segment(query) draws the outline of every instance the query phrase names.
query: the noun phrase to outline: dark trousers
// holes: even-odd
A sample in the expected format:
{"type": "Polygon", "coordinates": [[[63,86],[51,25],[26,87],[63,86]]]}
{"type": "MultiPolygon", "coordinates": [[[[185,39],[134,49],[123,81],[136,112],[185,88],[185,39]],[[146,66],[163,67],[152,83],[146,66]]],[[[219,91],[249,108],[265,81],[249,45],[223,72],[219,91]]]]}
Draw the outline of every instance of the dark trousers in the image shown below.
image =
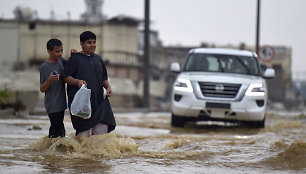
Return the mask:
{"type": "Polygon", "coordinates": [[[60,111],[62,112],[50,113],[48,116],[50,120],[51,125],[49,129],[49,138],[56,138],[60,136],[63,137],[65,137],[65,130],[63,121],[64,117],[64,111],[60,111]]]}

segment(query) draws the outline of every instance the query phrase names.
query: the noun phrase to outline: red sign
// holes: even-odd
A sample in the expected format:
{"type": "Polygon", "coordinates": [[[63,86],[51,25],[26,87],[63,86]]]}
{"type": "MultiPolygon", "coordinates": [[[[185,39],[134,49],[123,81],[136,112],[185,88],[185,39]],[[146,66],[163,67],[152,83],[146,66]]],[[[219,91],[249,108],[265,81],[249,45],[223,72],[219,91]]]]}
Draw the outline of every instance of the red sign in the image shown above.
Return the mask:
{"type": "Polygon", "coordinates": [[[258,53],[258,58],[263,62],[271,62],[275,55],[275,52],[273,47],[269,46],[263,46],[259,48],[258,53]]]}

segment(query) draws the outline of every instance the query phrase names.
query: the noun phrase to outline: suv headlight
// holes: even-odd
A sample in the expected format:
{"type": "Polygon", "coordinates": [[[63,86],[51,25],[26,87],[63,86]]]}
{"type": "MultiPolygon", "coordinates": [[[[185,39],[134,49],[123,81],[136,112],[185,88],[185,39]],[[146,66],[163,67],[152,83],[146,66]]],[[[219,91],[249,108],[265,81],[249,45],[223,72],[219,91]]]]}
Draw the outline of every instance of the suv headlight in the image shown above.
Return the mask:
{"type": "Polygon", "coordinates": [[[174,89],[176,90],[188,92],[193,92],[193,90],[190,80],[184,79],[177,79],[174,85],[174,89]]]}
{"type": "Polygon", "coordinates": [[[263,83],[252,83],[254,84],[250,84],[245,94],[247,95],[245,96],[265,96],[266,94],[265,88],[263,83]]]}

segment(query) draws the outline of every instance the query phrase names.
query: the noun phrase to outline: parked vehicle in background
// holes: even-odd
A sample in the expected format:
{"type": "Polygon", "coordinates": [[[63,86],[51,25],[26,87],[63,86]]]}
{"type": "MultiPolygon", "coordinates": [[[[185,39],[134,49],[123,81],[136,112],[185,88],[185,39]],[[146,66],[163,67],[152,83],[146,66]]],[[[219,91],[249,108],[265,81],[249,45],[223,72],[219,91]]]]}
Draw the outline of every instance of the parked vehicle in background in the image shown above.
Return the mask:
{"type": "Polygon", "coordinates": [[[180,67],[178,63],[171,63],[171,71],[179,73],[173,86],[172,99],[172,114],[171,125],[174,127],[183,127],[186,122],[195,121],[216,121],[246,123],[251,126],[263,128],[265,125],[265,117],[268,93],[266,83],[264,78],[274,78],[275,72],[272,68],[268,68],[262,73],[257,56],[254,52],[240,50],[213,48],[197,48],[190,51],[182,71],[180,71],[180,67]]]}

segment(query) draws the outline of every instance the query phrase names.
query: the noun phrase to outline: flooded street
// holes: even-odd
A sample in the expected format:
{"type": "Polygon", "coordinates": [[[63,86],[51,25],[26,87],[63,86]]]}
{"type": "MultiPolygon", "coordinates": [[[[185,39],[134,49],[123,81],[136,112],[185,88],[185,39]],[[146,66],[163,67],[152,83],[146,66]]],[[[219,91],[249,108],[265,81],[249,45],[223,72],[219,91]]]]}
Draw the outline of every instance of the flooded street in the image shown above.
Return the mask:
{"type": "Polygon", "coordinates": [[[306,115],[299,113],[284,113],[268,112],[265,129],[258,129],[243,127],[239,127],[235,125],[207,124],[187,124],[184,129],[170,128],[171,113],[130,113],[126,114],[120,113],[115,114],[117,125],[116,130],[110,134],[86,138],[75,137],[69,116],[65,116],[66,137],[51,140],[46,137],[49,127],[49,121],[47,116],[33,116],[19,117],[13,116],[0,119],[0,161],[1,173],[132,173],[207,173],[288,173],[306,173],[306,115]]]}

